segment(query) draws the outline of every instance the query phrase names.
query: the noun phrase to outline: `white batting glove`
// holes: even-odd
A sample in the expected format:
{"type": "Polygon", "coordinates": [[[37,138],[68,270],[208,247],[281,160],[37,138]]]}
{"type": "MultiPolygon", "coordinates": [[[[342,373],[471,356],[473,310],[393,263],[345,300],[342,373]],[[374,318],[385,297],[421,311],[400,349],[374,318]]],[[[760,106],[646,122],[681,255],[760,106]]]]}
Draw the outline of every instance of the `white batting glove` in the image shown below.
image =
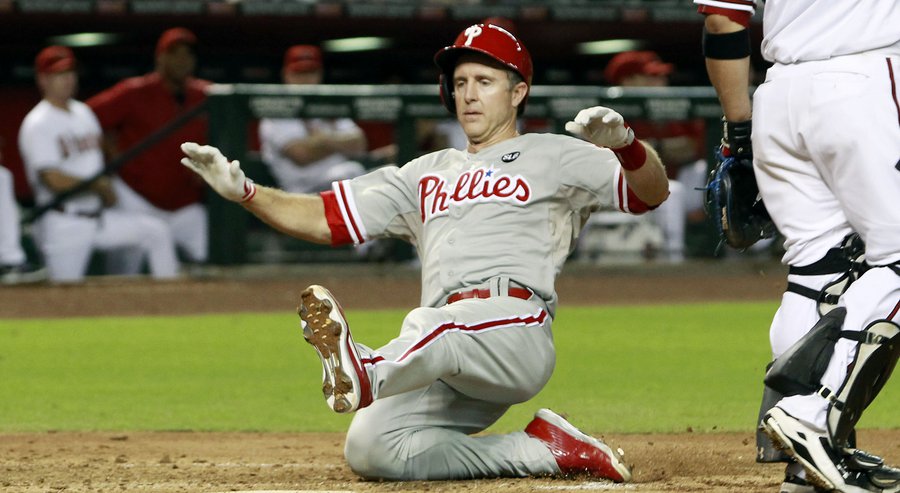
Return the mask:
{"type": "Polygon", "coordinates": [[[248,179],[240,167],[239,160],[229,161],[217,147],[202,145],[192,142],[186,142],[181,145],[181,149],[188,157],[182,159],[181,163],[199,175],[218,193],[223,197],[234,202],[247,202],[256,194],[256,188],[252,180],[248,179]]]}
{"type": "Polygon", "coordinates": [[[565,127],[566,131],[583,138],[600,147],[605,147],[616,149],[630,145],[635,139],[633,130],[626,125],[622,116],[612,109],[601,106],[596,106],[581,110],[573,120],[566,123],[565,127]]]}

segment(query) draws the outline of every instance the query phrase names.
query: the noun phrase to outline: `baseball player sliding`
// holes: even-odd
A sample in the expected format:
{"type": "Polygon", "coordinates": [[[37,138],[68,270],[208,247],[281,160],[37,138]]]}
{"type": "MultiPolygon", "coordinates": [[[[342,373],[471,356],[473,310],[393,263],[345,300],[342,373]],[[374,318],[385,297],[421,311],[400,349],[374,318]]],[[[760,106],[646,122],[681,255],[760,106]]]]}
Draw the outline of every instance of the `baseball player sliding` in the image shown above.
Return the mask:
{"type": "Polygon", "coordinates": [[[694,0],[705,19],[704,48],[710,78],[722,102],[731,154],[751,162],[765,207],[786,241],[783,262],[789,266],[788,287],[770,328],[774,362],[766,377],[767,387],[761,411],[761,426],[775,446],[760,439],[759,461],[767,462],[785,459],[779,448],[795,463],[788,465],[782,493],[843,492],[900,492],[900,471],[872,455],[855,448],[853,430],[860,417],[885,384],[900,357],[900,211],[900,103],[897,96],[900,77],[900,3],[895,0],[860,0],[846,3],[826,0],[768,0],[764,8],[762,54],[772,65],[750,102],[748,85],[750,44],[747,28],[756,4],[754,0],[694,0]]]}
{"type": "Polygon", "coordinates": [[[515,122],[528,97],[532,75],[531,55],[515,36],[494,24],[475,24],[462,31],[453,44],[436,53],[442,99],[469,137],[467,150],[446,149],[426,155],[399,167],[384,167],[355,179],[333,183],[332,189],[317,196],[292,194],[253,185],[235,161],[229,161],[216,148],[185,143],[183,163],[201,175],[219,194],[240,204],[275,228],[299,238],[336,245],[388,236],[404,238],[416,244],[422,264],[422,304],[407,315],[397,338],[377,350],[355,342],[340,305],[327,289],[314,285],[302,292],[299,310],[304,336],[323,360],[325,401],[337,412],[356,412],[347,436],[345,455],[353,471],[363,477],[397,480],[452,479],[582,474],[624,483],[633,476],[618,450],[583,433],[553,411],[541,408],[522,433],[472,437],[496,421],[511,406],[536,396],[552,375],[555,357],[551,328],[557,302],[553,282],[589,213],[604,208],[639,214],[660,204],[668,195],[666,174],[656,154],[637,139],[618,113],[602,106],[582,110],[565,128],[588,141],[552,134],[518,135],[515,122]]]}

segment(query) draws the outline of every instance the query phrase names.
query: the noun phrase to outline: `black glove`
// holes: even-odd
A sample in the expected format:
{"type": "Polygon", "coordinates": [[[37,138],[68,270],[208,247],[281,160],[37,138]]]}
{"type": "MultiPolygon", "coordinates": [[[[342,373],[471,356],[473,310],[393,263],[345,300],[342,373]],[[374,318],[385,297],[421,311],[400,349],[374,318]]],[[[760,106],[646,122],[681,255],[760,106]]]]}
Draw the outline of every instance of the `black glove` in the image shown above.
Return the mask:
{"type": "Polygon", "coordinates": [[[725,136],[716,154],[717,162],[715,167],[710,173],[706,187],[706,208],[724,242],[733,248],[742,249],[749,247],[759,240],[773,236],[775,232],[775,228],[760,196],[752,165],[751,120],[743,122],[725,122],[724,129],[725,136]]]}

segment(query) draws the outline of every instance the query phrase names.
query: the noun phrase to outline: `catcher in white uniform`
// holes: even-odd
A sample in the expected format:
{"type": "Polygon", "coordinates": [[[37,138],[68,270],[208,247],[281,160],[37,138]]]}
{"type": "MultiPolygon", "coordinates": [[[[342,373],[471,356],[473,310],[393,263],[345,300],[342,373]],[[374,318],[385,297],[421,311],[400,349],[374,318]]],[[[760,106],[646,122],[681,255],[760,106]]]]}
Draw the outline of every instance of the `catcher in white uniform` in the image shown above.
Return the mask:
{"type": "Polygon", "coordinates": [[[496,421],[511,405],[526,401],[538,393],[550,377],[556,360],[551,329],[557,301],[553,283],[590,212],[601,208],[641,213],[664,201],[668,193],[665,171],[654,151],[636,139],[619,114],[603,106],[582,110],[566,128],[591,142],[553,134],[518,135],[515,122],[528,97],[532,73],[530,56],[517,37],[493,24],[475,24],[437,54],[443,101],[464,128],[469,140],[468,150],[447,149],[426,155],[399,167],[385,167],[355,179],[335,183],[332,190],[317,196],[291,194],[252,185],[235,161],[230,162],[215,148],[188,143],[182,146],[188,157],[182,160],[223,196],[236,201],[274,227],[297,237],[328,244],[361,243],[383,236],[406,238],[416,245],[422,264],[422,306],[408,313],[397,338],[377,350],[354,342],[346,319],[335,298],[322,286],[311,286],[302,293],[299,309],[305,338],[316,348],[323,362],[325,399],[336,412],[355,412],[344,451],[351,469],[363,477],[399,480],[484,478],[582,474],[623,483],[632,477],[619,452],[576,429],[559,415],[542,408],[522,433],[472,437],[496,421]]]}
{"type": "MultiPolygon", "coordinates": [[[[50,46],[39,53],[36,59],[37,82],[44,98],[26,115],[19,132],[19,147],[31,187],[34,191],[37,205],[49,204],[57,194],[64,192],[101,172],[103,168],[103,157],[100,145],[101,131],[98,121],[87,105],[72,98],[77,88],[76,62],[72,50],[61,46],[50,46]]],[[[178,265],[173,240],[165,223],[150,216],[105,209],[116,201],[109,179],[105,177],[94,182],[90,189],[69,199],[45,213],[37,222],[34,235],[45,260],[50,280],[56,282],[76,282],[84,278],[93,249],[137,248],[147,256],[151,274],[157,278],[172,278],[177,275],[178,265]]]]}
{"type": "MultiPolygon", "coordinates": [[[[704,48],[709,74],[723,105],[732,153],[751,157],[761,197],[774,223],[785,238],[784,263],[790,267],[788,288],[770,329],[774,362],[766,377],[767,390],[761,414],[762,430],[797,463],[789,467],[782,491],[900,491],[900,470],[886,466],[881,459],[854,448],[853,430],[862,413],[880,391],[900,357],[900,206],[900,106],[897,86],[900,79],[900,4],[895,0],[862,0],[851,2],[820,0],[768,0],[764,8],[762,54],[772,65],[750,102],[748,86],[750,43],[746,29],[756,3],[750,0],[694,0],[705,19],[704,48]]],[[[777,460],[778,452],[761,443],[760,460],[777,460]]]]}

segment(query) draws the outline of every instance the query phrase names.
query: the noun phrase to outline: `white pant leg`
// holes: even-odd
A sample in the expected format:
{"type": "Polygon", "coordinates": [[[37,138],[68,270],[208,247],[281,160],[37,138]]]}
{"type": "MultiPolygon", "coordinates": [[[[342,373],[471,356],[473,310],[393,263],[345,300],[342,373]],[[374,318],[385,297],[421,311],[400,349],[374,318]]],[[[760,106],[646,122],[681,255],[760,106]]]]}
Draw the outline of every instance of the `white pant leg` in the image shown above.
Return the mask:
{"type": "Polygon", "coordinates": [[[707,161],[704,159],[700,159],[691,164],[683,166],[679,169],[676,180],[683,185],[684,195],[684,205],[686,212],[703,209],[705,202],[705,188],[707,179],[709,174],[707,161]]]}
{"type": "Polygon", "coordinates": [[[181,208],[176,211],[167,212],[168,223],[171,228],[176,244],[183,249],[190,261],[202,264],[208,260],[208,240],[209,236],[208,215],[206,208],[203,204],[196,203],[181,208]]]}
{"type": "MultiPolygon", "coordinates": [[[[895,203],[900,193],[900,172],[895,168],[900,151],[900,128],[896,103],[897,88],[884,56],[857,55],[787,66],[775,65],[767,74],[767,80],[757,91],[754,100],[754,148],[756,173],[765,202],[786,241],[785,262],[795,265],[809,263],[824,255],[825,239],[837,241],[852,228],[860,234],[866,244],[866,258],[870,264],[883,265],[900,260],[900,210],[895,203]]],[[[886,317],[896,310],[900,296],[900,278],[886,268],[877,268],[869,271],[851,286],[840,302],[849,309],[844,330],[862,330],[872,320],[886,317]]],[[[824,430],[827,405],[819,396],[797,396],[783,400],[779,405],[805,422],[824,430]]],[[[835,391],[846,376],[846,366],[855,355],[856,343],[842,339],[837,346],[822,383],[835,391]]],[[[896,68],[900,63],[896,56],[892,62],[896,68]]]]}
{"type": "Polygon", "coordinates": [[[101,250],[128,248],[129,250],[139,252],[141,258],[147,257],[151,275],[156,278],[174,278],[178,272],[178,263],[173,239],[168,226],[160,219],[147,215],[112,210],[104,211],[101,219],[99,228],[94,239],[94,247],[101,250]]]}
{"type": "MultiPolygon", "coordinates": [[[[840,304],[848,309],[843,329],[856,331],[864,330],[872,321],[889,318],[895,322],[900,321],[898,314],[900,310],[900,277],[887,267],[872,268],[853,283],[842,297],[840,304]]],[[[787,397],[777,404],[789,413],[821,430],[826,430],[827,400],[817,395],[787,397]]],[[[834,354],[822,379],[822,384],[834,391],[838,390],[846,377],[848,365],[852,362],[856,352],[857,342],[841,338],[836,345],[834,354]]]]}
{"type": "Polygon", "coordinates": [[[471,436],[488,428],[508,409],[509,405],[489,402],[464,395],[440,380],[429,386],[375,401],[372,405],[356,412],[348,432],[344,452],[350,467],[357,474],[366,478],[402,480],[435,480],[466,479],[554,474],[559,472],[554,458],[545,445],[521,432],[499,435],[471,436]]]}
{"type": "Polygon", "coordinates": [[[785,118],[786,114],[803,114],[808,103],[808,88],[795,77],[773,78],[770,70],[770,79],[758,87],[754,95],[754,119],[753,144],[755,173],[762,197],[771,216],[779,231],[785,238],[783,263],[790,265],[808,265],[822,258],[830,248],[852,231],[839,202],[812,160],[812,151],[806,147],[804,135],[796,118],[785,118]]]}
{"type": "MultiPolygon", "coordinates": [[[[773,359],[777,358],[807,333],[819,321],[818,302],[808,298],[792,292],[785,292],[782,297],[782,301],[773,319],[770,329],[770,337],[773,359]]],[[[813,276],[802,276],[789,274],[787,280],[815,290],[821,290],[827,284],[841,276],[841,274],[833,274],[813,276]]]]}
{"type": "MultiPolygon", "coordinates": [[[[118,202],[113,210],[120,210],[130,212],[137,212],[156,217],[166,222],[171,230],[176,245],[184,249],[191,261],[198,262],[205,262],[208,258],[208,217],[205,205],[198,203],[189,205],[175,211],[169,211],[161,209],[153,205],[132,189],[120,178],[116,176],[112,179],[118,202]]],[[[130,270],[135,273],[134,251],[130,260],[124,257],[128,252],[117,254],[119,258],[117,262],[121,269],[130,270]]],[[[141,263],[137,262],[138,268],[141,263]]]]}
{"type": "Polygon", "coordinates": [[[529,399],[542,389],[552,373],[555,357],[549,316],[538,304],[512,297],[495,297],[487,299],[464,300],[438,308],[420,307],[409,313],[403,323],[399,336],[374,352],[366,347],[359,348],[364,358],[375,362],[365,364],[372,384],[373,396],[377,399],[428,386],[440,378],[455,389],[471,397],[509,405],[529,399]]]}
{"type": "Polygon", "coordinates": [[[94,237],[99,225],[98,220],[49,210],[38,222],[35,229],[35,238],[43,256],[48,270],[48,276],[51,282],[75,282],[83,280],[92,254],[94,237]]]}
{"type": "Polygon", "coordinates": [[[15,200],[13,176],[7,168],[0,166],[0,265],[18,265],[26,262],[26,255],[21,245],[21,231],[19,223],[19,210],[15,200]]]}
{"type": "Polygon", "coordinates": [[[669,180],[669,187],[670,195],[657,209],[651,212],[653,219],[663,232],[665,257],[669,260],[676,261],[684,260],[684,245],[687,209],[686,208],[686,191],[682,183],[674,180],[669,180]]]}
{"type": "Polygon", "coordinates": [[[854,230],[859,233],[866,245],[866,259],[870,265],[885,265],[900,261],[900,168],[900,116],[897,105],[900,81],[896,80],[900,57],[892,57],[893,75],[889,72],[887,59],[883,56],[859,56],[824,64],[811,79],[811,119],[816,124],[806,132],[810,149],[822,175],[840,202],[843,210],[854,230]]]}
{"type": "Polygon", "coordinates": [[[371,381],[375,400],[372,405],[357,412],[348,433],[345,455],[352,469],[363,477],[406,480],[423,479],[456,479],[557,473],[558,468],[552,455],[544,445],[522,432],[496,436],[470,437],[491,425],[514,403],[522,402],[534,396],[548,381],[556,360],[548,314],[536,304],[516,298],[467,299],[439,308],[418,308],[407,314],[398,337],[376,351],[357,344],[371,381]]]}
{"type": "Polygon", "coordinates": [[[754,97],[754,129],[753,138],[756,174],[764,200],[779,230],[785,237],[785,262],[792,265],[808,264],[822,257],[828,245],[836,243],[852,229],[859,233],[866,244],[867,260],[875,266],[900,261],[900,209],[896,202],[900,192],[900,172],[895,168],[900,151],[900,128],[894,95],[896,91],[884,57],[860,55],[788,66],[777,65],[768,71],[766,82],[758,88],[754,97]]]}

